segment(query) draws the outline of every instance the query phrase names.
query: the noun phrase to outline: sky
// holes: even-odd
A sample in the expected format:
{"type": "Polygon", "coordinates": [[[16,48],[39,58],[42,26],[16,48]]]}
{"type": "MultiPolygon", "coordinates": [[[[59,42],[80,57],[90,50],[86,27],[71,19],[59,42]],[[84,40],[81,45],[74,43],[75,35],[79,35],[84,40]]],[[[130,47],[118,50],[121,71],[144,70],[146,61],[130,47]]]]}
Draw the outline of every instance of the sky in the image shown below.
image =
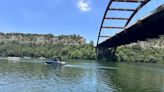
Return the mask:
{"type": "MultiPolygon", "coordinates": [[[[50,33],[56,35],[63,35],[78,34],[84,37],[87,41],[88,42],[92,40],[96,43],[97,38],[100,26],[104,13],[105,10],[109,1],[110,0],[0,0],[0,32],[8,33],[11,32],[32,33],[42,34],[46,34],[50,33]]],[[[139,18],[148,13],[154,9],[158,6],[162,4],[164,4],[164,0],[152,0],[134,17],[135,18],[131,21],[134,22],[139,18]]],[[[114,34],[111,32],[109,31],[109,34],[114,34]]],[[[118,5],[113,5],[116,6],[120,6],[118,5]]]]}

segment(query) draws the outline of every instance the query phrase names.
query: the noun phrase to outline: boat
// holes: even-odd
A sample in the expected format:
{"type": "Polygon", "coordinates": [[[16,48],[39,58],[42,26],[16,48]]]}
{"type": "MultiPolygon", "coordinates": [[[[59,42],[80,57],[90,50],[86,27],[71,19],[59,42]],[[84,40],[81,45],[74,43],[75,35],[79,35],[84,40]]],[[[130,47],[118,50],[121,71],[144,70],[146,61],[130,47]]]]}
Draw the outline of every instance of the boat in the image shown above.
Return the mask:
{"type": "Polygon", "coordinates": [[[61,57],[53,57],[51,58],[47,61],[44,63],[47,65],[52,65],[61,66],[66,64],[66,62],[62,61],[61,62],[61,57]]]}
{"type": "Polygon", "coordinates": [[[43,57],[40,57],[38,58],[42,60],[47,59],[43,57]]]}
{"type": "Polygon", "coordinates": [[[8,57],[8,60],[11,61],[20,61],[21,58],[19,57],[8,57]]]}

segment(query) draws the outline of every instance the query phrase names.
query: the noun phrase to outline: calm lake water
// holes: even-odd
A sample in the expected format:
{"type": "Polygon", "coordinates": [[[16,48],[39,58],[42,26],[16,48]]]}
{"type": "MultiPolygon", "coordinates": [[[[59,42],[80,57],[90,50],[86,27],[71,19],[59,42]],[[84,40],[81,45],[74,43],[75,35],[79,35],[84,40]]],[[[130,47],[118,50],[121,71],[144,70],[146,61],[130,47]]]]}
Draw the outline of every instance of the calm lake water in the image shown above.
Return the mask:
{"type": "Polygon", "coordinates": [[[97,62],[96,61],[76,60],[68,61],[66,66],[62,67],[49,66],[45,65],[43,61],[37,60],[22,60],[18,62],[13,61],[1,60],[0,61],[0,92],[164,92],[164,65],[150,64],[131,64],[119,63],[97,62]]]}

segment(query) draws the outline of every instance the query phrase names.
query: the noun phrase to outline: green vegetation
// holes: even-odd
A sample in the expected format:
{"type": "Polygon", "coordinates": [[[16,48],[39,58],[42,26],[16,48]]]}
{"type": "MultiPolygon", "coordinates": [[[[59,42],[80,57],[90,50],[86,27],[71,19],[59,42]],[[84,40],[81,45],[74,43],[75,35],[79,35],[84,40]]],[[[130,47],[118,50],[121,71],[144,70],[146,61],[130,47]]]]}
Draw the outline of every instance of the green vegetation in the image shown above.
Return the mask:
{"type": "MultiPolygon", "coordinates": [[[[46,35],[40,34],[33,34],[13,33],[9,33],[3,34],[5,33],[0,33],[0,56],[6,57],[8,56],[27,57],[44,57],[48,58],[54,56],[61,56],[62,58],[69,59],[86,59],[91,60],[95,59],[96,55],[93,41],[89,42],[91,43],[86,43],[85,39],[82,37],[78,35],[65,35],[55,36],[51,34],[44,34],[46,35]]],[[[114,59],[115,59],[120,62],[135,62],[154,63],[164,63],[164,38],[163,36],[158,39],[154,39],[143,42],[139,42],[123,46],[117,47],[116,51],[115,56],[111,55],[110,52],[113,51],[109,49],[107,54],[102,55],[108,57],[110,61],[114,59]]]]}
{"type": "Polygon", "coordinates": [[[95,59],[95,53],[94,44],[92,40],[90,43],[86,43],[84,38],[78,35],[65,35],[55,36],[51,34],[44,35],[40,34],[31,34],[13,33],[6,33],[8,34],[1,33],[0,36],[0,56],[10,56],[25,57],[23,56],[30,57],[44,57],[48,58],[54,56],[61,56],[62,58],[73,59],[95,59]]]}
{"type": "Polygon", "coordinates": [[[133,62],[137,62],[152,63],[164,63],[164,49],[152,49],[154,48],[150,49],[151,48],[145,49],[140,49],[139,51],[139,48],[127,47],[129,48],[123,47],[119,47],[116,53],[117,59],[119,61],[133,62]]]}
{"type": "Polygon", "coordinates": [[[164,63],[164,37],[160,37],[159,39],[155,39],[149,40],[145,42],[139,42],[137,43],[124,46],[121,46],[117,48],[116,55],[117,60],[121,62],[136,62],[151,63],[164,63]]]}

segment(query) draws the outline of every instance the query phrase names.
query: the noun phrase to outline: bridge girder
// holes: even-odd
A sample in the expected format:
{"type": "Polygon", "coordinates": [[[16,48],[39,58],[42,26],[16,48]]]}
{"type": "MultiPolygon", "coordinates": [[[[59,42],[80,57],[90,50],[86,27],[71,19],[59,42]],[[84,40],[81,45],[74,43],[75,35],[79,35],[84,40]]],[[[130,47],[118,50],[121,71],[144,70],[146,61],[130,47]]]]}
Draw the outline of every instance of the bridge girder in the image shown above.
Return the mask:
{"type": "Polygon", "coordinates": [[[97,46],[98,46],[100,39],[101,38],[105,38],[105,37],[109,38],[111,36],[105,35],[106,36],[101,35],[102,31],[102,29],[119,29],[124,30],[127,26],[131,20],[140,9],[150,1],[151,0],[110,0],[104,14],[100,27],[97,41],[97,46]],[[108,15],[107,17],[108,11],[110,15],[110,11],[115,11],[115,12],[119,11],[132,12],[130,16],[128,18],[114,17],[108,17],[108,15]],[[116,8],[112,7],[112,3],[121,3],[119,2],[126,3],[137,3],[138,5],[137,7],[133,9],[129,8],[116,8]],[[109,20],[107,21],[114,20],[122,20],[126,21],[124,25],[125,26],[104,26],[104,24],[105,20],[109,20]]]}

